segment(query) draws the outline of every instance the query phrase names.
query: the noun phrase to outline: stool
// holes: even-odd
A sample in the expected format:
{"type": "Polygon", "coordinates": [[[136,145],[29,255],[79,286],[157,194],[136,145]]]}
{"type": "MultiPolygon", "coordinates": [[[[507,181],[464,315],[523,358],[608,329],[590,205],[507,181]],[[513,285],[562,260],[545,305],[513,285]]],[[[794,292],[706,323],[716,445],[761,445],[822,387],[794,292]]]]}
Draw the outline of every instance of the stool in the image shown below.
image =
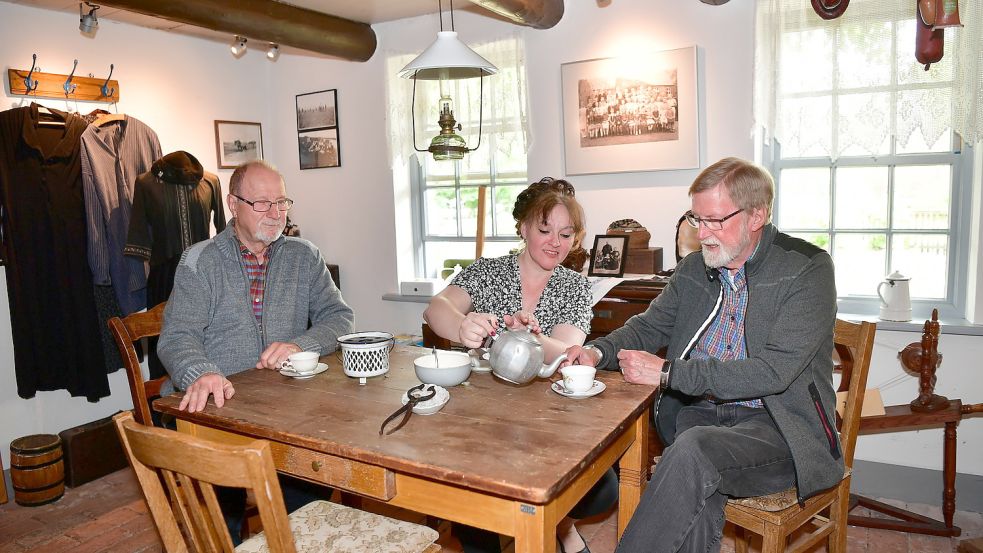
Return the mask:
{"type": "Polygon", "coordinates": [[[61,439],[57,435],[45,434],[37,434],[16,439],[10,444],[11,458],[11,478],[14,491],[14,498],[16,503],[23,506],[39,506],[54,502],[61,498],[64,492],[64,465],[61,439]]]}

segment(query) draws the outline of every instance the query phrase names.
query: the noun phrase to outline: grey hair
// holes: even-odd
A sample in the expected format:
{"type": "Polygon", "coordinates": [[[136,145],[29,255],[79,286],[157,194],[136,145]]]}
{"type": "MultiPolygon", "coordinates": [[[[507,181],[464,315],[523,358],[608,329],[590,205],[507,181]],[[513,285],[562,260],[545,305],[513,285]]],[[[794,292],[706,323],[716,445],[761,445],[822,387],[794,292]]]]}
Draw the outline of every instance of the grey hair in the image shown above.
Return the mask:
{"type": "Polygon", "coordinates": [[[275,165],[265,160],[259,159],[255,159],[244,163],[236,167],[229,181],[229,193],[235,195],[241,195],[242,184],[249,169],[253,167],[263,167],[279,175],[282,182],[284,177],[278,170],[275,165]]]}
{"type": "Polygon", "coordinates": [[[722,184],[733,202],[742,210],[748,210],[756,208],[762,208],[766,210],[766,221],[771,222],[774,193],[774,180],[767,170],[760,166],[742,159],[734,157],[727,157],[709,166],[698,175],[690,187],[688,192],[689,196],[708,190],[722,184]]]}

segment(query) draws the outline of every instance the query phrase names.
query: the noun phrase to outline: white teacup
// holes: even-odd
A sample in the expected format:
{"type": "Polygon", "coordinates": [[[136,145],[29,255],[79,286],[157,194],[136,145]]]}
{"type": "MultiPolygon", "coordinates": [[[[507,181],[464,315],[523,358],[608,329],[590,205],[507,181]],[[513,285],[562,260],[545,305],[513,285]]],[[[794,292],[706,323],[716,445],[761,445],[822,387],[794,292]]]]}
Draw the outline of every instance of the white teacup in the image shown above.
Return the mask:
{"type": "Polygon", "coordinates": [[[311,373],[316,370],[318,365],[319,353],[311,351],[304,351],[289,355],[287,360],[281,363],[281,368],[291,370],[296,373],[301,374],[311,373]]]}
{"type": "Polygon", "coordinates": [[[563,380],[563,385],[566,391],[576,393],[586,392],[592,388],[596,371],[594,367],[583,365],[572,365],[560,369],[563,380]]]}

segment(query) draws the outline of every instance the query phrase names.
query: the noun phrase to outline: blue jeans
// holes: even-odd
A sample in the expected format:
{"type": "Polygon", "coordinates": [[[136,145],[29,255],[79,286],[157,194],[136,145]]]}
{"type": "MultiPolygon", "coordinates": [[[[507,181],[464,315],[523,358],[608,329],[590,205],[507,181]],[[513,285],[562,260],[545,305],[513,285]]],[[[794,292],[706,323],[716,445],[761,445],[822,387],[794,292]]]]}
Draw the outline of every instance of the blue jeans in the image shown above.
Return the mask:
{"type": "Polygon", "coordinates": [[[795,472],[790,450],[766,409],[700,401],[681,410],[676,420],[677,438],[664,452],[616,551],[620,553],[646,552],[651,553],[719,551],[724,521],[724,507],[729,496],[744,497],[769,494],[787,489],[795,484],[795,472]]]}

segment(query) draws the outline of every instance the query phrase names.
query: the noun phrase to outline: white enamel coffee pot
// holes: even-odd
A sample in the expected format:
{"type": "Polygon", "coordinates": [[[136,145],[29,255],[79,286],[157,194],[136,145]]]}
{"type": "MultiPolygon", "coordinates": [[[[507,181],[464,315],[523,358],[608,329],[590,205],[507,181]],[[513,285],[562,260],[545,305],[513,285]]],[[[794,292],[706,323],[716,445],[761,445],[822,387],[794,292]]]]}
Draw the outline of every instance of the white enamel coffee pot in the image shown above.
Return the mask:
{"type": "Polygon", "coordinates": [[[881,302],[879,319],[889,321],[910,321],[912,317],[911,309],[910,289],[909,291],[910,278],[895,270],[878,285],[877,292],[881,302]]]}

